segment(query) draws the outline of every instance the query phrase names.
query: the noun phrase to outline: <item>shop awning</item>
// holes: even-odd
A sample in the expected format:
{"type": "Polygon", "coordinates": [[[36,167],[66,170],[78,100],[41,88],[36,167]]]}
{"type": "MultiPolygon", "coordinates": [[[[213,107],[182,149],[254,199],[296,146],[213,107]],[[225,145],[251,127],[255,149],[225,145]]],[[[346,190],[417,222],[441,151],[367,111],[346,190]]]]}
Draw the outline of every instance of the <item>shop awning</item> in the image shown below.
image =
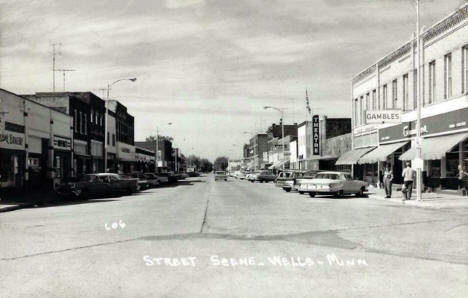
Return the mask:
{"type": "MultiPolygon", "coordinates": [[[[424,160],[438,160],[445,156],[446,153],[459,143],[463,141],[468,138],[468,133],[462,133],[460,134],[454,134],[450,135],[427,138],[423,139],[421,149],[421,158],[424,160]]],[[[400,156],[400,160],[413,160],[416,156],[416,147],[413,147],[400,156]]]]}
{"type": "Polygon", "coordinates": [[[356,164],[363,155],[369,152],[374,149],[376,148],[374,147],[368,147],[366,148],[362,148],[354,149],[344,153],[344,154],[339,157],[335,164],[336,165],[351,165],[356,164]]]}
{"type": "Polygon", "coordinates": [[[310,157],[310,160],[331,160],[339,158],[337,156],[325,155],[317,155],[315,156],[310,157]]]}
{"type": "Polygon", "coordinates": [[[289,161],[278,161],[276,162],[272,165],[269,167],[267,168],[270,169],[282,169],[284,163],[285,167],[287,167],[289,163],[289,161]]]}
{"type": "Polygon", "coordinates": [[[358,162],[360,164],[372,164],[381,161],[386,161],[387,157],[397,150],[405,145],[410,141],[403,141],[403,142],[381,145],[375,149],[376,150],[371,151],[360,158],[358,162]]]}

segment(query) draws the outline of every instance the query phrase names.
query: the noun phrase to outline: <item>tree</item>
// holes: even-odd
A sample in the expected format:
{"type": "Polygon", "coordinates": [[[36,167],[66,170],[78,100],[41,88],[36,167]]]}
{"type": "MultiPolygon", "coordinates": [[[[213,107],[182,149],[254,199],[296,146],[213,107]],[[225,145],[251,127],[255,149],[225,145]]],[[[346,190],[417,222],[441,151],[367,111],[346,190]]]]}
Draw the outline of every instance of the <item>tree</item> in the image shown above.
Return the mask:
{"type": "Polygon", "coordinates": [[[201,158],[195,155],[189,155],[187,159],[187,166],[190,167],[197,168],[195,169],[200,169],[201,167],[201,158]]]}
{"type": "MultiPolygon", "coordinates": [[[[173,138],[169,136],[167,136],[159,135],[159,140],[167,140],[172,142],[173,140],[173,138]]],[[[156,136],[151,135],[151,136],[146,137],[145,141],[150,142],[152,142],[156,140],[156,136]]]]}
{"type": "Polygon", "coordinates": [[[200,168],[202,172],[211,172],[213,169],[213,165],[208,159],[204,158],[203,157],[200,161],[200,168]]]}
{"type": "Polygon", "coordinates": [[[225,171],[227,169],[228,165],[228,158],[224,156],[223,156],[215,158],[214,167],[216,170],[220,170],[225,171]]]}

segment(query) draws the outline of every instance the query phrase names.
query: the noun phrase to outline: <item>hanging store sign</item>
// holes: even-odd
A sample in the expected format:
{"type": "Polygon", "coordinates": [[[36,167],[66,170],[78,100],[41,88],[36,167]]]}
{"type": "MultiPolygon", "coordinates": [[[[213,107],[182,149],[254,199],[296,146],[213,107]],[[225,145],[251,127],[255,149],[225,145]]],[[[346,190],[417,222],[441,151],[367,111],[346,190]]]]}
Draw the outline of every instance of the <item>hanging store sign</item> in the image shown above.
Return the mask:
{"type": "Polygon", "coordinates": [[[314,115],[312,119],[312,129],[313,149],[313,155],[320,155],[320,126],[319,115],[314,115]]]}
{"type": "Polygon", "coordinates": [[[394,123],[401,123],[402,114],[401,110],[374,110],[372,111],[366,111],[366,123],[369,124],[375,124],[394,123]]]}

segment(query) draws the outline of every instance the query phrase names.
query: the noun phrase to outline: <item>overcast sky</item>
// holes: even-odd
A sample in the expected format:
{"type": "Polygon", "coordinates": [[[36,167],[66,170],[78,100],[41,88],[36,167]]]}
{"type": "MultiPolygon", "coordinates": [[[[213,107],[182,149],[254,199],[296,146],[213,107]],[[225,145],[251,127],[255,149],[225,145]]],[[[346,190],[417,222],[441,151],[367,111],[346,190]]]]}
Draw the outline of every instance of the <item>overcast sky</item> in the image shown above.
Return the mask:
{"type": "MultiPolygon", "coordinates": [[[[171,135],[186,154],[194,153],[214,159],[218,155],[240,157],[242,144],[248,141],[249,135],[242,133],[263,130],[274,121],[278,122],[279,114],[272,110],[263,110],[263,106],[270,105],[286,109],[285,123],[301,122],[305,120],[305,87],[308,91],[312,107],[315,112],[333,117],[350,117],[350,78],[408,40],[415,27],[415,13],[413,0],[226,0],[222,1],[200,0],[15,0],[0,0],[1,29],[0,60],[0,87],[21,94],[52,90],[52,43],[61,43],[61,55],[57,57],[57,68],[77,69],[66,76],[66,91],[91,91],[101,97],[108,83],[121,78],[137,77],[136,83],[122,82],[113,86],[111,97],[120,100],[135,117],[135,140],[144,140],[145,136],[155,133],[158,125],[162,134],[171,135]],[[172,121],[172,127],[163,125],[172,121]]],[[[422,25],[430,26],[463,4],[464,0],[421,0],[422,25]]],[[[58,92],[63,90],[62,74],[57,74],[56,83],[58,92]]]]}

